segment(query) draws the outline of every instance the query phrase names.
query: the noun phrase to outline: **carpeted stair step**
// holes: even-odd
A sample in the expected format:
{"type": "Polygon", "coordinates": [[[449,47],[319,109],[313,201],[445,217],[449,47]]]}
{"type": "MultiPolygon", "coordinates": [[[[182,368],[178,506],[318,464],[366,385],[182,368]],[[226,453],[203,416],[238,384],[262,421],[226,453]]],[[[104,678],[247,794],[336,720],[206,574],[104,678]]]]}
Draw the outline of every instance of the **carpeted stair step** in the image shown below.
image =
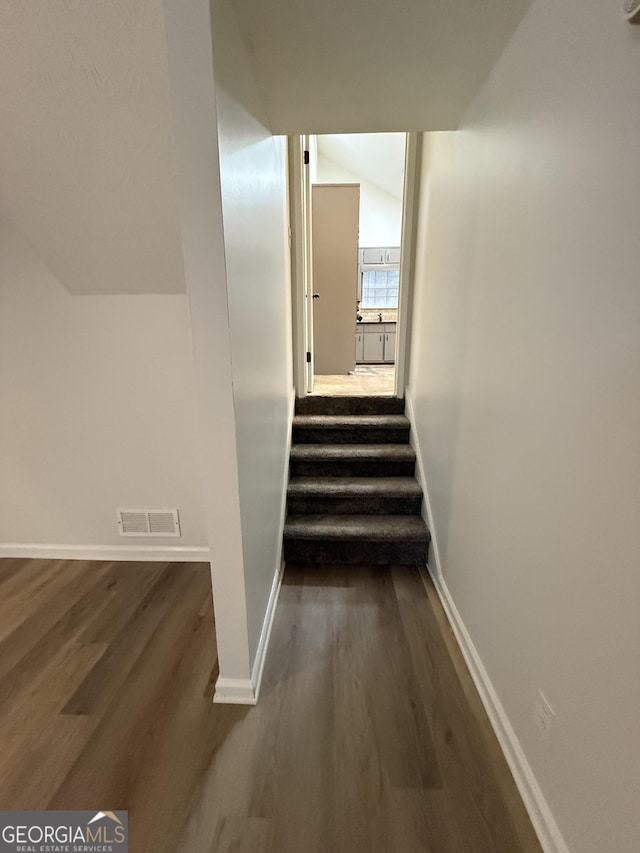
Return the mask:
{"type": "Polygon", "coordinates": [[[354,478],[342,477],[322,478],[294,477],[289,482],[287,506],[289,515],[421,515],[422,489],[414,477],[370,477],[354,478]]]}
{"type": "Polygon", "coordinates": [[[290,473],[292,477],[392,477],[413,476],[415,469],[415,452],[409,444],[369,444],[365,445],[347,444],[297,444],[292,447],[290,458],[290,473]]]}
{"type": "Polygon", "coordinates": [[[403,414],[405,406],[403,399],[390,396],[343,396],[318,396],[310,395],[303,398],[296,398],[295,413],[301,415],[384,415],[403,414]]]}
{"type": "Polygon", "coordinates": [[[319,516],[289,516],[285,524],[284,537],[284,558],[286,562],[311,565],[316,564],[361,565],[424,565],[427,560],[430,534],[422,518],[418,516],[323,515],[319,516]]]}
{"type": "Polygon", "coordinates": [[[409,441],[410,422],[405,415],[296,415],[293,420],[293,443],[376,444],[390,443],[401,444],[409,441]]]}

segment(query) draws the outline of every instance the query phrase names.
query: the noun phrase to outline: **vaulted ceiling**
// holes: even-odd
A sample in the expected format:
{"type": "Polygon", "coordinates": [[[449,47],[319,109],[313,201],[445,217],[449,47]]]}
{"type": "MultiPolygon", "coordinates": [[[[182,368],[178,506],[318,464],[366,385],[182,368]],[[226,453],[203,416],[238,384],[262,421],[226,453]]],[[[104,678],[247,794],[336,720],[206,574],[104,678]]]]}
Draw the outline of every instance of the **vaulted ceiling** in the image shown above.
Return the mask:
{"type": "Polygon", "coordinates": [[[317,137],[318,155],[327,158],[350,173],[360,176],[370,183],[399,200],[403,198],[405,146],[406,135],[401,133],[378,133],[374,134],[356,134],[322,135],[317,137]]]}

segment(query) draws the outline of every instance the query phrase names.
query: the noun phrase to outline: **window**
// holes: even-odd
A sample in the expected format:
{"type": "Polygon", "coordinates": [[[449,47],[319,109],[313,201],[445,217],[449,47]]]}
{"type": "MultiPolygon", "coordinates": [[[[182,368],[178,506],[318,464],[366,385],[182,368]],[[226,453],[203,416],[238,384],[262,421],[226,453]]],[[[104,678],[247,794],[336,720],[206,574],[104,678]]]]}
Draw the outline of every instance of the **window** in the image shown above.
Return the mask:
{"type": "Polygon", "coordinates": [[[370,269],[362,272],[362,289],[361,308],[398,308],[399,268],[394,269],[370,269]]]}

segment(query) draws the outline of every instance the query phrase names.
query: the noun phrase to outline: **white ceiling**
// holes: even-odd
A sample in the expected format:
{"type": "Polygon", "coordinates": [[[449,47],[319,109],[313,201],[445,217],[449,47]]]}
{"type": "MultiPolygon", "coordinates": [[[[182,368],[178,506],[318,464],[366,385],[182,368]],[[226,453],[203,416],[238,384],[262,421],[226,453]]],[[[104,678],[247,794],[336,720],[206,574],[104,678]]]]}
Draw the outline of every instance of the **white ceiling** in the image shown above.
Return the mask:
{"type": "Polygon", "coordinates": [[[403,194],[405,144],[405,133],[378,133],[376,134],[357,134],[321,135],[317,137],[318,155],[328,158],[349,172],[358,175],[401,201],[403,194]]]}
{"type": "Polygon", "coordinates": [[[13,221],[60,282],[72,292],[168,292],[184,290],[180,232],[173,178],[166,50],[161,0],[12,0],[0,4],[0,212],[13,221]]]}
{"type": "Polygon", "coordinates": [[[532,1],[529,0],[327,0],[232,0],[241,28],[250,49],[274,133],[331,133],[454,129],[532,1]]]}
{"type": "MultiPolygon", "coordinates": [[[[174,177],[165,34],[161,0],[7,0],[0,4],[0,213],[12,221],[62,284],[73,293],[164,293],[184,290],[180,228],[174,177]]],[[[361,0],[232,0],[251,54],[273,131],[318,133],[453,128],[531,0],[361,0]]],[[[331,157],[337,160],[354,154],[344,142],[340,152],[334,144],[331,157]]],[[[376,182],[396,180],[390,170],[376,182]]]]}

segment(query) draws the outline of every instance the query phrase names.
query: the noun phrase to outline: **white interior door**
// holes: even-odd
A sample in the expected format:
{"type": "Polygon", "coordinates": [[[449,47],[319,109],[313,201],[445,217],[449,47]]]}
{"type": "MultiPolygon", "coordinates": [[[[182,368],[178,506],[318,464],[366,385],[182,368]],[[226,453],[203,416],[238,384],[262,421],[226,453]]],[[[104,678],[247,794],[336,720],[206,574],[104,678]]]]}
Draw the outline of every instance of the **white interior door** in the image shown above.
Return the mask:
{"type": "Polygon", "coordinates": [[[312,254],[313,318],[315,373],[319,375],[347,374],[355,368],[355,325],[357,302],[358,248],[360,184],[314,184],[312,188],[312,254]]]}

